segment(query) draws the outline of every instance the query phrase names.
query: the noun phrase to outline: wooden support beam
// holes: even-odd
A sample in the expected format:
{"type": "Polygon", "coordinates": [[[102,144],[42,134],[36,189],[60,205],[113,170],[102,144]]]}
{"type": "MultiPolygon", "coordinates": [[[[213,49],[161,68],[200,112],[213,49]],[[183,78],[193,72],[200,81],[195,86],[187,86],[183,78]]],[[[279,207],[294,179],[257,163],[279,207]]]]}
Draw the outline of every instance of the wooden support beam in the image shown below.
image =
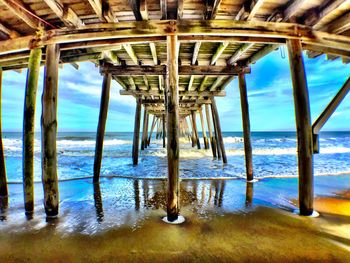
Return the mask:
{"type": "Polygon", "coordinates": [[[0,69],[0,211],[7,208],[8,206],[8,190],[7,181],[6,170],[5,157],[3,144],[2,137],[2,78],[3,72],[1,66],[0,69]]]}
{"type": "Polygon", "coordinates": [[[34,29],[37,29],[39,24],[39,20],[36,18],[28,14],[29,13],[24,10],[28,10],[29,11],[27,7],[25,7],[21,0],[0,0],[0,4],[1,3],[7,7],[10,11],[24,22],[29,26],[34,29]]]}
{"type": "Polygon", "coordinates": [[[203,136],[204,146],[205,149],[209,149],[209,145],[208,140],[206,133],[205,125],[203,116],[202,107],[201,107],[199,111],[201,124],[202,132],[203,136]]]}
{"type": "Polygon", "coordinates": [[[192,55],[192,65],[195,65],[197,61],[198,56],[200,49],[201,45],[201,41],[199,41],[195,43],[192,55]]]}
{"type": "Polygon", "coordinates": [[[267,55],[273,51],[277,49],[278,49],[279,45],[274,44],[272,45],[268,45],[258,51],[248,58],[249,59],[244,60],[244,64],[249,65],[254,63],[263,57],[267,55]]]}
{"type": "Polygon", "coordinates": [[[58,215],[59,207],[59,192],[58,185],[57,162],[57,151],[56,147],[57,127],[57,111],[58,89],[58,70],[60,54],[59,45],[54,44],[46,46],[46,60],[44,78],[44,85],[42,99],[41,133],[42,135],[41,142],[42,140],[42,152],[41,156],[42,160],[42,180],[44,192],[44,206],[47,217],[54,217],[58,215]]]}
{"type": "Polygon", "coordinates": [[[296,14],[302,7],[306,2],[308,0],[294,0],[294,1],[290,3],[284,11],[283,14],[283,21],[291,21],[295,20],[294,18],[296,14]]]}
{"type": "Polygon", "coordinates": [[[177,49],[178,43],[177,36],[173,35],[167,37],[167,64],[168,68],[167,81],[166,103],[167,103],[166,109],[167,119],[167,148],[168,170],[167,212],[167,220],[171,222],[178,219],[180,201],[179,198],[179,147],[179,132],[178,128],[179,120],[179,109],[178,72],[178,54],[177,49]]]}
{"type": "Polygon", "coordinates": [[[145,2],[145,0],[138,0],[140,1],[134,0],[128,0],[129,5],[133,12],[136,20],[138,21],[142,21],[143,19],[143,18],[140,12],[140,4],[141,2],[145,2]]]}
{"type": "Polygon", "coordinates": [[[135,90],[137,90],[136,84],[135,83],[133,77],[129,76],[128,79],[130,89],[135,90]]]}
{"type": "Polygon", "coordinates": [[[215,99],[214,97],[211,97],[213,114],[215,115],[215,120],[217,132],[218,139],[218,143],[220,146],[223,162],[225,164],[227,163],[227,159],[225,150],[224,143],[221,130],[221,126],[220,121],[216,104],[215,99]]]}
{"type": "Polygon", "coordinates": [[[147,143],[148,147],[150,144],[150,143],[152,136],[153,131],[156,124],[156,120],[157,120],[155,115],[153,115],[153,118],[150,132],[147,143]]]}
{"type": "Polygon", "coordinates": [[[228,64],[232,65],[238,61],[253,45],[254,47],[254,43],[246,43],[248,44],[244,44],[237,49],[227,62],[228,64]]]}
{"type": "Polygon", "coordinates": [[[200,142],[199,138],[198,131],[196,123],[196,111],[192,110],[191,113],[192,119],[191,117],[192,121],[192,124],[193,130],[195,137],[195,141],[198,149],[201,149],[200,142]]]}
{"type": "Polygon", "coordinates": [[[336,110],[337,108],[346,96],[348,93],[350,89],[350,77],[348,77],[348,78],[344,84],[332,100],[327,106],[317,119],[312,126],[313,136],[313,153],[319,153],[319,150],[318,135],[320,131],[324,125],[336,110]]]}
{"type": "Polygon", "coordinates": [[[253,179],[253,169],[252,150],[250,130],[249,106],[248,101],[247,91],[246,84],[245,76],[244,74],[240,74],[238,75],[239,85],[240,95],[241,107],[242,117],[243,133],[244,141],[245,159],[246,171],[247,181],[252,181],[253,179]]]}
{"type": "Polygon", "coordinates": [[[83,23],[76,13],[70,8],[66,6],[64,6],[60,0],[44,0],[44,1],[55,14],[56,16],[60,18],[63,23],[68,27],[78,27],[83,26],[83,23]]]}
{"type": "Polygon", "coordinates": [[[211,145],[213,156],[215,159],[216,157],[216,151],[217,147],[215,137],[213,135],[212,129],[212,125],[210,120],[209,105],[206,104],[205,106],[206,116],[207,123],[209,134],[211,145]]]}
{"type": "Polygon", "coordinates": [[[9,36],[9,38],[13,39],[14,38],[20,37],[20,34],[15,30],[4,25],[5,24],[0,23],[0,31],[4,33],[9,36]]]}
{"type": "Polygon", "coordinates": [[[144,150],[145,148],[145,141],[147,130],[147,111],[146,107],[144,107],[143,120],[143,128],[142,132],[141,145],[141,150],[144,150]]]}
{"type": "Polygon", "coordinates": [[[164,20],[168,19],[167,14],[167,0],[160,0],[160,5],[161,15],[161,19],[164,20]]]}
{"type": "Polygon", "coordinates": [[[144,145],[145,150],[148,146],[148,131],[149,123],[149,119],[150,113],[149,115],[147,111],[146,122],[145,132],[144,145]]]}
{"type": "Polygon", "coordinates": [[[341,34],[349,30],[350,28],[350,10],[349,12],[343,15],[339,18],[326,25],[319,29],[322,31],[325,31],[331,33],[337,34],[341,34]]]}
{"type": "Polygon", "coordinates": [[[164,113],[162,115],[162,132],[163,148],[167,147],[166,146],[166,121],[165,117],[166,117],[164,113]]]}
{"type": "Polygon", "coordinates": [[[158,61],[157,53],[155,43],[151,42],[152,43],[149,43],[150,48],[154,64],[154,65],[158,65],[159,64],[158,61]]]}
{"type": "Polygon", "coordinates": [[[214,82],[210,88],[210,91],[216,91],[217,88],[222,81],[225,77],[226,76],[219,76],[214,82]]]}
{"type": "Polygon", "coordinates": [[[294,39],[296,40],[288,40],[287,43],[293,89],[297,133],[298,145],[298,161],[299,183],[299,207],[301,215],[311,215],[313,212],[313,201],[314,197],[313,190],[313,153],[312,132],[310,108],[307,83],[300,40],[294,39]]]}
{"type": "Polygon", "coordinates": [[[139,12],[141,16],[142,20],[147,20],[149,19],[148,10],[147,0],[138,0],[140,1],[139,12]]]}
{"type": "Polygon", "coordinates": [[[227,41],[220,43],[217,49],[212,57],[210,64],[211,65],[215,65],[215,64],[221,55],[229,44],[229,42],[227,41]]]}
{"type": "Polygon", "coordinates": [[[103,76],[102,90],[100,106],[100,110],[97,130],[96,137],[95,155],[94,162],[94,173],[93,182],[99,182],[101,166],[102,162],[103,146],[104,137],[108,111],[110,92],[111,81],[112,77],[111,74],[107,74],[103,76]]]}
{"type": "Polygon", "coordinates": [[[136,99],[136,103],[135,120],[134,127],[133,144],[132,153],[133,165],[137,165],[138,163],[139,145],[140,125],[141,113],[141,108],[142,100],[141,96],[138,96],[136,99]]]}
{"type": "Polygon", "coordinates": [[[221,159],[221,148],[219,142],[218,135],[217,124],[216,122],[214,110],[212,104],[211,105],[211,113],[213,121],[214,133],[216,144],[216,148],[217,158],[220,159],[221,159]]]}
{"type": "Polygon", "coordinates": [[[39,47],[31,50],[29,60],[26,85],[24,109],[23,132],[23,178],[24,200],[26,214],[32,214],[34,210],[34,142],[35,120],[36,99],[36,95],[38,86],[38,82],[40,70],[40,64],[42,55],[42,51],[39,47]]]}
{"type": "Polygon", "coordinates": [[[217,15],[220,5],[222,1],[223,0],[214,0],[213,2],[212,9],[210,17],[211,20],[215,19],[217,15]]]}
{"type": "MultiPolygon", "coordinates": [[[[222,97],[226,96],[226,92],[224,91],[219,91],[215,92],[205,91],[201,92],[193,91],[182,91],[178,93],[180,94],[178,95],[183,96],[200,97],[204,97],[213,96],[222,97]]],[[[147,91],[141,90],[137,91],[127,90],[121,90],[119,91],[120,95],[125,95],[144,96],[164,96],[164,94],[162,91],[160,92],[157,90],[151,90],[147,91]]]]}
{"type": "Polygon", "coordinates": [[[114,22],[118,22],[118,21],[115,17],[111,9],[107,0],[88,0],[92,8],[98,17],[100,21],[105,22],[113,23],[114,22]]]}
{"type": "Polygon", "coordinates": [[[338,56],[340,56],[346,58],[350,58],[350,51],[339,50],[334,47],[325,47],[312,45],[304,44],[303,43],[302,47],[305,51],[305,49],[313,52],[311,55],[312,58],[314,58],[320,55],[322,55],[322,53],[338,56]]]}
{"type": "Polygon", "coordinates": [[[251,1],[253,2],[253,6],[249,9],[251,9],[247,18],[247,20],[254,20],[255,15],[257,14],[266,0],[254,0],[256,1],[251,1]]]}
{"type": "Polygon", "coordinates": [[[198,90],[201,92],[205,90],[205,88],[206,90],[205,85],[209,77],[206,75],[205,75],[202,80],[200,86],[198,90]]]}
{"type": "Polygon", "coordinates": [[[194,79],[194,75],[191,75],[190,78],[188,85],[186,90],[189,91],[193,90],[192,89],[192,87],[194,79]]]}
{"type": "Polygon", "coordinates": [[[134,50],[131,45],[132,44],[123,44],[123,46],[125,50],[128,54],[131,59],[134,63],[136,65],[138,65],[139,64],[137,55],[136,54],[134,50]]]}
{"type": "Polygon", "coordinates": [[[119,65],[121,64],[120,60],[117,55],[116,52],[109,50],[110,51],[105,50],[104,52],[103,50],[101,57],[103,57],[103,59],[104,59],[108,62],[114,65],[119,65]]]}

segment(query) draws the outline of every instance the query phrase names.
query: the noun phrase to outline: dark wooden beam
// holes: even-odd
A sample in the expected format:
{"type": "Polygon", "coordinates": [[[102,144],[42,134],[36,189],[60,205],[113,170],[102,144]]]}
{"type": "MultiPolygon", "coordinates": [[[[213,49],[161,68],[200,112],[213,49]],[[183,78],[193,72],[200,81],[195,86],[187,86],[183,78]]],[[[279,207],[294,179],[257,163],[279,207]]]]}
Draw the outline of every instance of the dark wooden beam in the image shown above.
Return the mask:
{"type": "Polygon", "coordinates": [[[245,76],[244,74],[239,74],[238,77],[239,83],[240,97],[241,105],[242,121],[243,129],[244,141],[245,159],[246,171],[247,181],[252,181],[253,179],[253,170],[252,149],[251,140],[250,127],[249,106],[248,101],[247,90],[245,76]]]}
{"type": "Polygon", "coordinates": [[[223,139],[222,134],[220,121],[216,104],[215,99],[214,97],[211,97],[212,104],[210,105],[212,106],[213,114],[215,117],[216,128],[217,130],[218,143],[220,146],[223,163],[226,164],[227,162],[227,160],[225,148],[223,139]]]}
{"type": "Polygon", "coordinates": [[[55,14],[56,16],[60,18],[63,23],[68,27],[78,27],[83,25],[83,23],[76,13],[70,8],[66,6],[64,6],[60,0],[44,0],[44,1],[55,14]]]}
{"type": "MultiPolygon", "coordinates": [[[[180,91],[179,94],[181,96],[201,97],[206,97],[215,96],[222,97],[226,96],[226,92],[224,91],[219,91],[213,92],[205,91],[201,92],[193,91],[180,91]]],[[[147,91],[143,90],[136,91],[128,90],[121,90],[119,91],[120,95],[124,95],[143,96],[164,96],[164,93],[157,90],[151,90],[147,91]]]]}
{"type": "Polygon", "coordinates": [[[35,122],[36,96],[38,86],[38,82],[40,70],[40,64],[42,55],[42,51],[39,47],[35,49],[31,50],[29,60],[26,85],[25,96],[23,123],[23,180],[24,198],[25,208],[26,214],[32,214],[34,210],[34,144],[35,122]]]}
{"type": "Polygon", "coordinates": [[[136,103],[135,120],[134,127],[133,142],[132,153],[133,165],[137,165],[138,164],[139,146],[140,125],[141,115],[141,106],[142,100],[141,96],[138,96],[136,99],[136,103]]]}
{"type": "Polygon", "coordinates": [[[58,89],[58,72],[60,52],[58,45],[54,44],[46,46],[46,60],[44,78],[44,85],[42,99],[42,115],[41,119],[42,149],[42,180],[44,192],[44,202],[45,212],[48,217],[54,217],[58,215],[59,207],[59,192],[58,185],[57,162],[57,151],[56,147],[57,127],[57,111],[58,89]]]}
{"type": "Polygon", "coordinates": [[[110,90],[112,75],[110,74],[105,74],[103,78],[101,98],[100,105],[100,110],[97,130],[96,137],[95,156],[94,161],[94,173],[93,182],[99,182],[101,166],[102,162],[103,146],[104,137],[106,124],[108,112],[109,99],[110,95],[110,90]]]}
{"type": "Polygon", "coordinates": [[[142,1],[146,1],[144,0],[128,0],[129,5],[133,12],[136,20],[138,21],[142,21],[143,20],[142,16],[140,12],[140,2],[142,1]]]}
{"type": "Polygon", "coordinates": [[[3,144],[2,135],[2,80],[3,72],[1,66],[0,69],[0,211],[7,208],[8,206],[8,192],[7,179],[6,172],[5,157],[3,144]]]}
{"type": "Polygon", "coordinates": [[[302,50],[300,40],[295,39],[293,40],[288,40],[287,45],[290,64],[290,68],[293,87],[297,135],[298,143],[298,162],[299,184],[299,207],[301,215],[311,215],[313,212],[313,201],[314,197],[313,188],[313,144],[310,109],[309,99],[306,76],[302,54],[302,50]]]}
{"type": "Polygon", "coordinates": [[[217,147],[215,137],[213,135],[212,129],[212,125],[210,120],[209,105],[206,104],[205,107],[206,117],[208,129],[211,143],[211,145],[213,156],[214,158],[218,157],[216,155],[216,151],[217,147]]]}

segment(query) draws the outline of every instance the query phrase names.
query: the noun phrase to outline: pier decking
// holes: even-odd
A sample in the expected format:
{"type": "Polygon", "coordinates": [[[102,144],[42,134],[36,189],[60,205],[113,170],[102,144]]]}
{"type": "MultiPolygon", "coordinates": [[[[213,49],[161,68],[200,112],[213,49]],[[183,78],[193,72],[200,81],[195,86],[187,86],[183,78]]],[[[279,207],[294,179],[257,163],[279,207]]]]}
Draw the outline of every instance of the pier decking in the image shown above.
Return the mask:
{"type": "MultiPolygon", "coordinates": [[[[299,198],[300,214],[309,215],[313,213],[313,154],[318,152],[318,135],[320,130],[350,89],[350,77],[315,123],[311,124],[310,107],[307,83],[302,51],[306,49],[308,57],[313,58],[324,54],[331,60],[339,57],[347,64],[350,59],[350,0],[279,1],[267,0],[210,0],[205,1],[175,0],[87,0],[83,1],[57,0],[0,0],[0,81],[3,71],[28,68],[25,101],[23,144],[23,178],[25,197],[25,209],[27,213],[33,213],[33,159],[35,100],[40,66],[45,66],[42,118],[42,172],[45,200],[45,211],[48,217],[58,215],[59,196],[57,172],[56,138],[57,128],[57,93],[60,65],[69,64],[78,69],[78,62],[89,61],[96,64],[103,77],[99,121],[97,129],[94,169],[94,183],[99,181],[111,80],[117,81],[123,89],[119,94],[134,96],[136,101],[135,125],[132,155],[133,164],[137,165],[140,145],[142,150],[148,147],[151,138],[147,128],[153,114],[152,128],[157,134],[162,133],[164,147],[167,136],[168,178],[167,216],[170,221],[176,220],[179,214],[179,135],[192,133],[192,145],[201,148],[195,114],[200,113],[201,127],[204,135],[205,149],[212,148],[213,156],[227,162],[219,115],[215,100],[219,96],[225,96],[225,88],[234,78],[238,78],[241,102],[247,181],[253,181],[252,152],[247,87],[244,74],[254,74],[249,66],[271,52],[285,45],[288,51],[293,88],[298,144],[299,182],[299,198]],[[144,110],[142,138],[140,138],[142,105],[144,110]],[[209,134],[208,140],[205,129],[205,118],[209,134]]],[[[0,195],[3,202],[3,207],[7,207],[7,197],[6,174],[3,148],[0,136],[0,195]]]]}

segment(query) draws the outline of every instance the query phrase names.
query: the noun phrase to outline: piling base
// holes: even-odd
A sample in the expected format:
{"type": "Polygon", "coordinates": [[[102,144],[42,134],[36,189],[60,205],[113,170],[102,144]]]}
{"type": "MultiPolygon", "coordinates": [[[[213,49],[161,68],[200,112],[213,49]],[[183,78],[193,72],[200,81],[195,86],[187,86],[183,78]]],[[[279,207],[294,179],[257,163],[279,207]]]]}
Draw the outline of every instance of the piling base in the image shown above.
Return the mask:
{"type": "Polygon", "coordinates": [[[296,214],[304,217],[308,217],[315,218],[319,217],[321,215],[316,211],[314,210],[311,215],[302,215],[300,214],[300,210],[298,209],[297,209],[293,211],[293,214],[296,214]]]}
{"type": "Polygon", "coordinates": [[[175,224],[173,225],[181,224],[185,222],[185,218],[183,216],[179,215],[177,219],[178,220],[172,221],[168,221],[167,216],[163,217],[162,220],[164,222],[170,224],[175,224]]]}

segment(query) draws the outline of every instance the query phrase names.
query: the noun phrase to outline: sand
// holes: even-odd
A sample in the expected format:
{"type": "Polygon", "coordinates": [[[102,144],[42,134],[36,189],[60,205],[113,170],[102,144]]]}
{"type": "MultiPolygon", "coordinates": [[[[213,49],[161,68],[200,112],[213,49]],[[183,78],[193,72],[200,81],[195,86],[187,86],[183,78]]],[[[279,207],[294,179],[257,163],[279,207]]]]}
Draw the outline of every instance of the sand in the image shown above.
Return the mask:
{"type": "Polygon", "coordinates": [[[60,217],[53,221],[46,222],[41,203],[40,185],[37,186],[36,212],[30,221],[25,218],[20,198],[21,185],[17,186],[11,185],[10,189],[15,195],[10,201],[10,208],[2,215],[3,220],[0,224],[0,262],[7,262],[241,262],[350,262],[350,255],[349,176],[345,176],[332,187],[326,187],[325,181],[333,179],[325,177],[316,182],[316,193],[315,208],[321,213],[319,218],[302,217],[292,213],[296,207],[293,203],[297,194],[296,178],[264,180],[254,184],[252,188],[242,180],[222,181],[184,181],[181,186],[182,202],[181,214],[186,218],[185,224],[177,225],[170,225],[163,222],[165,198],[164,192],[165,182],[122,179],[103,180],[100,187],[95,187],[87,180],[61,183],[61,206],[60,217]]]}

